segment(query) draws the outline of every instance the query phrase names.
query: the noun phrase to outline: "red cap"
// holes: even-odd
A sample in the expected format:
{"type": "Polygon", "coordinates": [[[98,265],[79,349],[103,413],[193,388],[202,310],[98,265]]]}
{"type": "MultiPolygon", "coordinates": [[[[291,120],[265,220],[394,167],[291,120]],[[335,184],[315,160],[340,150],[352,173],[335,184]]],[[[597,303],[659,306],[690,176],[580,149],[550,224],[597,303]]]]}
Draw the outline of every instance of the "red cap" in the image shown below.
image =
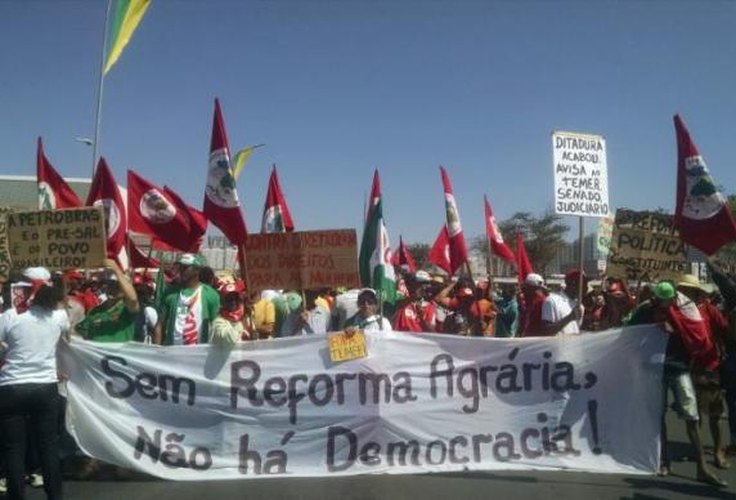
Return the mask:
{"type": "Polygon", "coordinates": [[[64,275],[67,280],[67,281],[80,280],[84,280],[85,278],[84,274],[77,270],[73,269],[64,272],[64,275]]]}
{"type": "MultiPolygon", "coordinates": [[[[571,280],[576,280],[580,278],[581,273],[579,269],[570,269],[565,275],[565,279],[566,281],[571,280]]],[[[585,273],[582,273],[583,277],[585,277],[585,273]]]]}
{"type": "Polygon", "coordinates": [[[218,290],[221,296],[223,296],[234,293],[241,294],[245,291],[245,287],[244,282],[240,279],[233,282],[224,283],[220,286],[218,290]]]}

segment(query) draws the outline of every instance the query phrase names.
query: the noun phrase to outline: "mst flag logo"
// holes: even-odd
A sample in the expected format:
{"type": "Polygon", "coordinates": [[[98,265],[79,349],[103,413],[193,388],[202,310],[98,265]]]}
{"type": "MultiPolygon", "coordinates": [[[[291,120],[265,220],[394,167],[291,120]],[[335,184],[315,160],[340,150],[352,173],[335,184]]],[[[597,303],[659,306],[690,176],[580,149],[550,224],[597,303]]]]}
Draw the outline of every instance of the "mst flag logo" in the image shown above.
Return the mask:
{"type": "Polygon", "coordinates": [[[38,184],[39,206],[40,210],[54,210],[56,207],[56,199],[53,190],[50,185],[46,182],[40,181],[38,184]]]}
{"type": "Polygon", "coordinates": [[[139,205],[140,211],[142,216],[153,224],[164,224],[171,221],[176,215],[177,211],[175,207],[156,189],[150,189],[142,195],[139,205]]]}
{"type": "Polygon", "coordinates": [[[105,228],[108,239],[109,239],[116,234],[121,225],[121,215],[115,202],[115,200],[108,198],[95,200],[91,206],[98,207],[102,207],[104,212],[105,228]]]}
{"type": "Polygon", "coordinates": [[[725,199],[716,187],[702,156],[699,155],[685,158],[684,162],[686,178],[686,194],[683,206],[683,215],[688,218],[700,220],[712,217],[720,211],[725,203],[725,199]]]}
{"type": "Polygon", "coordinates": [[[230,167],[230,161],[227,149],[223,148],[214,151],[210,154],[207,180],[206,195],[209,200],[216,205],[223,208],[238,208],[239,204],[234,177],[230,167]]]}

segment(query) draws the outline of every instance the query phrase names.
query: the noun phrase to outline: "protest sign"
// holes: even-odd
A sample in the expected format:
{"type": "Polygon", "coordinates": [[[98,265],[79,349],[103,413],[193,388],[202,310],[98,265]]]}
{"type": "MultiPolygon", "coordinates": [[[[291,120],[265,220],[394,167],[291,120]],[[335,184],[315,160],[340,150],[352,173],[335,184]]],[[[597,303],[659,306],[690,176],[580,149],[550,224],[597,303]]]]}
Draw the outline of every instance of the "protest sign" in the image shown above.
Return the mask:
{"type": "Polygon", "coordinates": [[[324,336],[315,335],[238,344],[229,350],[216,345],[161,347],[135,343],[114,345],[74,339],[61,348],[61,370],[69,375],[67,426],[84,452],[110,463],[168,479],[187,480],[435,472],[443,471],[557,469],[612,473],[655,473],[659,465],[659,437],[662,406],[662,363],[668,336],[655,324],[587,335],[521,339],[470,338],[430,334],[414,335],[390,331],[365,333],[368,357],[336,364],[330,363],[324,336]]]}
{"type": "Polygon", "coordinates": [[[8,215],[8,235],[12,264],[14,268],[22,269],[27,267],[42,266],[52,270],[58,270],[101,267],[106,256],[106,247],[103,211],[98,207],[81,208],[47,211],[16,212],[8,215]]]}
{"type": "Polygon", "coordinates": [[[7,215],[13,210],[8,207],[0,207],[0,283],[5,282],[9,279],[10,271],[12,267],[10,252],[10,248],[7,230],[7,215]]]}
{"type": "Polygon", "coordinates": [[[598,217],[608,215],[609,211],[606,147],[605,139],[601,136],[557,131],[553,133],[553,148],[555,203],[555,213],[560,214],[598,217]]]}
{"type": "Polygon", "coordinates": [[[328,343],[331,361],[334,363],[352,360],[362,358],[367,356],[367,351],[365,335],[361,330],[352,334],[340,333],[330,334],[328,337],[328,343]]]}
{"type": "Polygon", "coordinates": [[[351,288],[358,287],[360,283],[357,264],[357,241],[354,229],[312,231],[249,235],[245,245],[245,261],[247,285],[250,290],[271,289],[282,289],[299,290],[343,286],[351,288]]]}
{"type": "Polygon", "coordinates": [[[610,252],[608,259],[607,274],[612,277],[650,282],[666,279],[677,281],[683,273],[688,273],[690,268],[687,259],[687,246],[681,241],[673,227],[673,219],[671,215],[653,212],[639,212],[620,208],[616,213],[610,252]]]}

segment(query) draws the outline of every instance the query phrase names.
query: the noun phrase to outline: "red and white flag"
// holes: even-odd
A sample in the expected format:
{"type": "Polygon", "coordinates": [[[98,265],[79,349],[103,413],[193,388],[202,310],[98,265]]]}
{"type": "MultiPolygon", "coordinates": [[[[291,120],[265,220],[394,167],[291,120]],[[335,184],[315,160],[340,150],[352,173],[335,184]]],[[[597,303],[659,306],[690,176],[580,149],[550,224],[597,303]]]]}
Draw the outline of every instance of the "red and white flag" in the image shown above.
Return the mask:
{"type": "Polygon", "coordinates": [[[449,274],[453,274],[451,270],[450,251],[450,239],[447,227],[443,225],[428,255],[428,260],[440,268],[444,270],[449,274]]]}
{"type": "Polygon", "coordinates": [[[207,178],[206,182],[203,213],[214,225],[218,227],[231,242],[236,245],[241,245],[245,242],[247,231],[237,194],[235,180],[232,169],[231,157],[219,100],[215,98],[215,106],[207,178]]]}
{"type": "Polygon", "coordinates": [[[82,207],[83,203],[58,172],[53,167],[45,156],[43,149],[42,139],[39,137],[37,143],[37,180],[39,203],[38,202],[39,210],[50,210],[82,207]]]}
{"type": "Polygon", "coordinates": [[[281,189],[278,174],[274,163],[269,180],[266,199],[263,212],[261,233],[273,233],[290,232],[294,230],[294,224],[285,198],[281,189]]]}
{"type": "Polygon", "coordinates": [[[105,220],[105,227],[107,238],[107,253],[108,257],[117,261],[123,269],[127,269],[128,263],[126,248],[127,232],[127,223],[126,210],[120,190],[110,168],[104,158],[100,158],[95,173],[86,203],[87,206],[101,206],[104,212],[105,220]]]}
{"type": "Polygon", "coordinates": [[[517,232],[517,246],[516,265],[519,284],[523,283],[527,275],[534,272],[526,250],[521,232],[517,232]]]}
{"type": "Polygon", "coordinates": [[[399,240],[399,245],[396,252],[393,254],[391,263],[396,266],[406,268],[409,272],[414,273],[416,272],[416,265],[414,260],[411,254],[406,246],[404,245],[402,237],[400,235],[399,240]]]}
{"type": "Polygon", "coordinates": [[[460,267],[468,261],[468,254],[460,219],[459,213],[448,175],[443,167],[440,166],[441,175],[443,184],[446,210],[446,228],[449,241],[449,255],[450,275],[454,274],[460,267]]]}
{"type": "Polygon", "coordinates": [[[180,212],[185,215],[188,221],[189,231],[187,239],[189,246],[185,251],[192,253],[197,253],[201,245],[208,226],[208,222],[206,217],[203,212],[198,210],[184,202],[182,198],[168,186],[164,186],[164,192],[169,197],[180,212]]]}
{"type": "Polygon", "coordinates": [[[128,241],[129,259],[131,268],[140,268],[155,269],[160,268],[160,263],[157,259],[150,257],[150,254],[144,253],[129,237],[128,241]]]}
{"type": "Polygon", "coordinates": [[[491,246],[492,253],[500,257],[506,261],[512,264],[516,261],[515,256],[513,252],[504,241],[500,231],[495,220],[490,203],[488,201],[486,196],[484,195],[485,218],[486,234],[491,246]]]}
{"type": "Polygon", "coordinates": [[[674,115],[674,121],[677,139],[678,159],[677,193],[674,225],[683,241],[701,250],[710,256],[715,253],[726,243],[736,240],[736,226],[727,201],[717,188],[704,161],[679,115],[674,115]]]}
{"type": "Polygon", "coordinates": [[[189,252],[193,242],[189,241],[190,225],[189,218],[185,210],[180,209],[175,202],[166,191],[140,176],[132,170],[128,170],[128,208],[129,230],[135,232],[149,235],[153,238],[183,252],[189,252]]]}

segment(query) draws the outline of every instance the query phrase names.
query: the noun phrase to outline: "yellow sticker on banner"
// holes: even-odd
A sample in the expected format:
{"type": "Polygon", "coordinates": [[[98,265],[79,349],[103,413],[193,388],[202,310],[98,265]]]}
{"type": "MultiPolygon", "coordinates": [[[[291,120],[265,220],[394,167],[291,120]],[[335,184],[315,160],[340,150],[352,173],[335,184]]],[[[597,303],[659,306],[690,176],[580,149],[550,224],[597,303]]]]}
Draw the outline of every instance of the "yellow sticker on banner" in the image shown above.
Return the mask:
{"type": "Polygon", "coordinates": [[[342,333],[333,334],[328,337],[328,341],[331,361],[334,363],[363,358],[367,356],[367,352],[365,336],[362,331],[358,331],[352,334],[342,333]]]}

